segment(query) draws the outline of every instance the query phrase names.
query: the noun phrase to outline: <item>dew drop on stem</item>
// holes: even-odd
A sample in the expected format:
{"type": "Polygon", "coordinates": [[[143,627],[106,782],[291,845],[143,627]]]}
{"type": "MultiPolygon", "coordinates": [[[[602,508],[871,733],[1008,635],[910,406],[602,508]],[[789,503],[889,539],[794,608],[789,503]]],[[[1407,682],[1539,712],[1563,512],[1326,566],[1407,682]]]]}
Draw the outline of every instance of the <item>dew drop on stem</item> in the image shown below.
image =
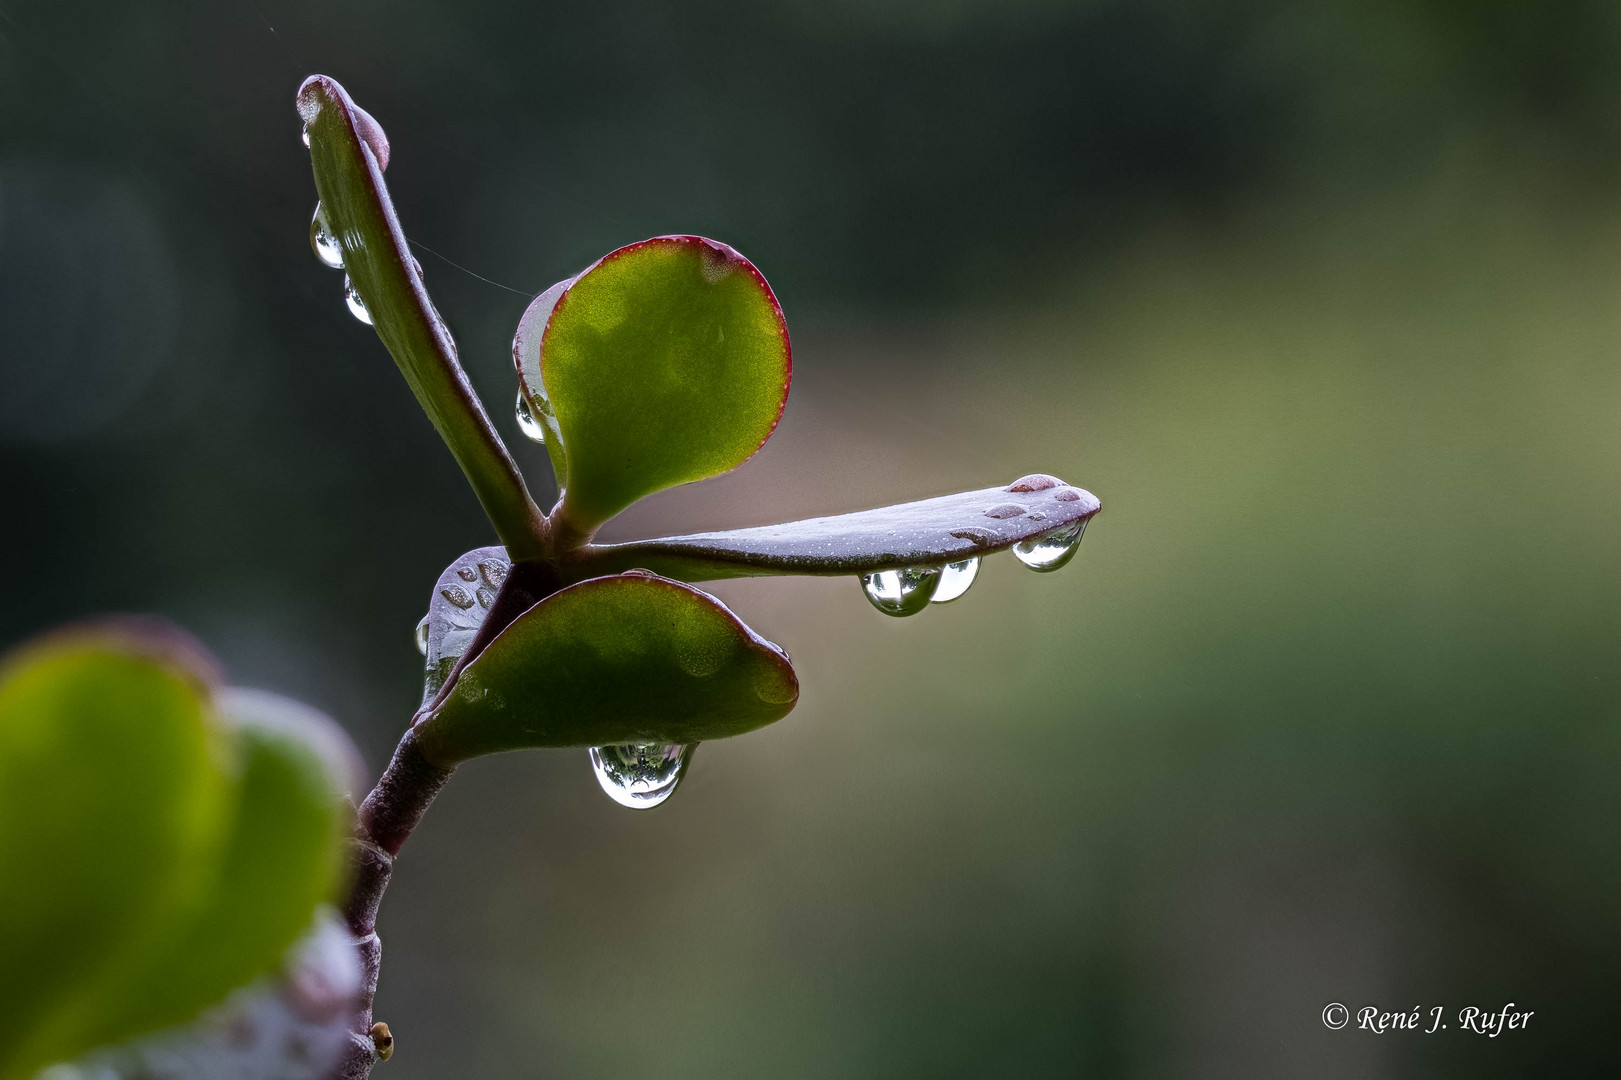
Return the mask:
{"type": "Polygon", "coordinates": [[[414,633],[414,639],[418,652],[425,657],[428,651],[429,639],[430,617],[425,615],[416,626],[414,633]]]}
{"type": "Polygon", "coordinates": [[[1069,524],[1017,544],[1013,548],[1014,556],[1026,567],[1039,572],[1050,572],[1060,569],[1072,559],[1079,545],[1088,519],[1083,518],[1069,524]]]}
{"type": "Polygon", "coordinates": [[[886,570],[864,575],[860,579],[864,593],[875,608],[887,615],[903,617],[915,614],[925,608],[936,593],[942,579],[942,568],[925,566],[886,570]]]}
{"type": "Polygon", "coordinates": [[[940,580],[935,592],[931,599],[931,603],[948,603],[957,599],[964,595],[975,581],[980,568],[980,557],[974,557],[969,559],[948,564],[942,568],[940,580]]]}
{"type": "Polygon", "coordinates": [[[618,804],[633,809],[650,809],[663,803],[670,797],[685,774],[697,744],[685,745],[647,743],[603,746],[590,748],[589,755],[594,774],[603,791],[618,804]]]}

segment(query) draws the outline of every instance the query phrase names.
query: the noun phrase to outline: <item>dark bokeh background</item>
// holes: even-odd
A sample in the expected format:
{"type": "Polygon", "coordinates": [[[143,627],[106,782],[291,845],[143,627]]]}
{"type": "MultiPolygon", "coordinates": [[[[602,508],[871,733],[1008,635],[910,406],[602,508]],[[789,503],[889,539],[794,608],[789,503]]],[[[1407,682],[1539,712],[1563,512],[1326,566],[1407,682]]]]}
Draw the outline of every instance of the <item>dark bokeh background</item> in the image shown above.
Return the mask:
{"type": "MultiPolygon", "coordinates": [[[[1498,1077],[1608,1073],[1621,994],[1621,796],[1621,11],[1611,3],[956,0],[571,4],[296,1],[0,3],[0,552],[12,583],[0,599],[0,645],[89,611],[159,610],[202,635],[240,681],[300,695],[342,718],[377,768],[412,710],[421,677],[410,634],[440,567],[492,535],[386,355],[306,245],[313,192],[291,97],[305,72],[334,74],[390,131],[392,189],[475,382],[514,442],[507,340],[528,296],[615,246],[659,232],[703,232],[736,245],[772,279],[795,333],[796,384],[777,439],[732,476],[654,498],[609,527],[616,537],[844,510],[1051,471],[1098,492],[1107,507],[1069,570],[1047,578],[994,559],[966,600],[903,623],[878,616],[849,581],[752,581],[715,590],[796,657],[804,688],[799,710],[772,730],[704,748],[678,797],[650,815],[625,812],[597,793],[582,752],[516,755],[465,766],[407,849],[384,907],[385,964],[378,1010],[400,1039],[388,1076],[964,1076],[1498,1077]],[[1432,1035],[1325,1030],[1329,1003],[1446,1006],[1452,1028],[1432,1035]],[[1534,1008],[1532,1027],[1493,1040],[1457,1031],[1458,1008],[1534,1008]]],[[[539,495],[552,491],[543,453],[516,445],[539,495]]]]}

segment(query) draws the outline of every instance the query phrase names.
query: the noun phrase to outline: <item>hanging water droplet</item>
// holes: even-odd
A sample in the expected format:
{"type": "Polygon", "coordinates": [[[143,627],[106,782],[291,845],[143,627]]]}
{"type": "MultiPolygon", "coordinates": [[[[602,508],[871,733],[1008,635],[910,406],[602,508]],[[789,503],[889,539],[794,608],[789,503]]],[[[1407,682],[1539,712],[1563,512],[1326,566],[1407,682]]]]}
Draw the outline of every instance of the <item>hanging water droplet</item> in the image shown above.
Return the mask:
{"type": "Polygon", "coordinates": [[[430,619],[426,614],[415,627],[414,636],[415,645],[420,654],[426,656],[428,650],[430,619]]]}
{"type": "Polygon", "coordinates": [[[353,284],[351,279],[346,275],[344,284],[345,298],[348,307],[352,315],[358,320],[367,325],[373,325],[373,320],[362,299],[353,284]]]}
{"type": "Polygon", "coordinates": [[[545,444],[545,431],[543,426],[533,413],[526,397],[520,391],[517,397],[515,411],[516,419],[519,427],[523,434],[534,442],[545,444]]]}
{"type": "Polygon", "coordinates": [[[661,804],[669,798],[685,774],[697,745],[675,745],[651,743],[614,745],[590,748],[589,755],[594,773],[603,791],[618,804],[634,809],[650,809],[661,804]]]}
{"type": "Polygon", "coordinates": [[[874,607],[887,615],[902,617],[914,614],[926,607],[935,594],[941,582],[942,572],[941,567],[910,567],[862,575],[860,579],[865,594],[874,607]]]}
{"type": "Polygon", "coordinates": [[[310,148],[311,143],[309,131],[306,126],[301,132],[301,140],[303,145],[306,149],[310,148]]]}
{"type": "Polygon", "coordinates": [[[310,238],[311,246],[319,261],[331,269],[343,269],[344,262],[341,244],[331,228],[322,206],[318,202],[310,225],[310,238]]]}
{"type": "Polygon", "coordinates": [[[980,557],[974,557],[967,560],[947,564],[942,570],[939,584],[931,600],[932,603],[947,603],[957,599],[966,593],[975,580],[980,569],[980,557]]]}
{"type": "Polygon", "coordinates": [[[1028,568],[1041,572],[1050,572],[1060,569],[1072,559],[1079,545],[1088,519],[1083,518],[1044,534],[1016,544],[1013,548],[1015,556],[1028,568]]]}
{"type": "Polygon", "coordinates": [[[441,590],[441,595],[450,603],[460,609],[466,610],[472,607],[475,600],[460,586],[453,585],[441,590]]]}

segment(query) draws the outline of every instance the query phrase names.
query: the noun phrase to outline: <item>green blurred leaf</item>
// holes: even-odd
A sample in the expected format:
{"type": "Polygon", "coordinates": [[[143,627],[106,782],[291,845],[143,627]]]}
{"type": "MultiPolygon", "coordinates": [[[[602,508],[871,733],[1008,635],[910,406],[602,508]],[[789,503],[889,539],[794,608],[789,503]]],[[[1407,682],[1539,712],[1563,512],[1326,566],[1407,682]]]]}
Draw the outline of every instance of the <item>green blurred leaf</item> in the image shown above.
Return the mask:
{"type": "Polygon", "coordinates": [[[749,261],[726,245],[695,236],[663,236],[624,247],[540,295],[523,315],[513,345],[522,390],[547,432],[546,443],[564,492],[561,509],[567,525],[584,535],[639,498],[659,490],[724,473],[748,459],[770,436],[784,408],[791,374],[790,344],[781,311],[767,282],[749,261]]]}
{"type": "Polygon", "coordinates": [[[94,1046],[191,1019],[197,1012],[280,962],[290,944],[307,928],[318,905],[334,898],[346,822],[338,797],[358,784],[358,759],[344,732],[325,716],[297,702],[270,693],[232,689],[218,695],[219,711],[237,727],[242,768],[235,819],[214,882],[187,923],[176,931],[163,955],[113,988],[92,1039],[94,1046]]]}
{"type": "Polygon", "coordinates": [[[162,624],[121,622],[48,637],[9,660],[0,679],[0,1080],[26,1077],[49,1062],[189,1019],[240,985],[276,967],[337,882],[345,820],[338,798],[354,782],[355,752],[339,728],[314,711],[272,695],[246,691],[214,692],[212,668],[190,643],[162,624]],[[236,726],[220,722],[216,709],[225,708],[236,726]]]}
{"type": "Polygon", "coordinates": [[[382,177],[389,146],[377,122],[356,106],[336,80],[312,75],[298,90],[297,107],[304,122],[321,210],[342,249],[344,268],[363,301],[375,329],[396,362],[421,405],[462,468],[502,542],[518,557],[537,555],[544,526],[514,461],[496,432],[459,363],[452,337],[428,296],[382,177]]]}
{"type": "Polygon", "coordinates": [[[187,917],[214,874],[234,795],[230,740],[209,715],[209,666],[179,638],[135,624],[111,624],[58,634],[10,657],[0,675],[0,1079],[11,1080],[89,1048],[104,985],[149,963],[173,926],[187,917]]]}
{"type": "Polygon", "coordinates": [[[785,717],[797,699],[799,684],[783,651],[756,635],[713,597],[682,584],[642,572],[580,582],[541,601],[508,626],[463,670],[442,703],[416,726],[415,736],[426,757],[443,768],[481,754],[532,747],[600,745],[637,742],[690,743],[741,734],[785,717]]]}
{"type": "Polygon", "coordinates": [[[589,546],[571,554],[563,566],[565,579],[573,580],[636,567],[691,581],[761,575],[848,575],[909,566],[940,564],[990,554],[1091,517],[1101,508],[1097,497],[1045,474],[1033,474],[1008,485],[853,513],[753,528],[670,537],[612,545],[589,546]]]}

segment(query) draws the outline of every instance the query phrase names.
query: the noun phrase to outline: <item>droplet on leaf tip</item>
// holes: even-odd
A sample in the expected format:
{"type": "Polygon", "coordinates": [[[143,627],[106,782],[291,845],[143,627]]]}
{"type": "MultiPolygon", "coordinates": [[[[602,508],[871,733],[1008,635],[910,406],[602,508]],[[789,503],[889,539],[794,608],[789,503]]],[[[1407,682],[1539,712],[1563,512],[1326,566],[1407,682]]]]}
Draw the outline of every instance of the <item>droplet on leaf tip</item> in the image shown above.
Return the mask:
{"type": "Polygon", "coordinates": [[[980,558],[976,556],[967,560],[951,563],[942,568],[940,582],[931,600],[932,603],[948,603],[962,597],[974,583],[980,568],[980,558]]]}
{"type": "Polygon", "coordinates": [[[1061,485],[1062,481],[1050,474],[1029,474],[1013,482],[1006,490],[1013,492],[1026,493],[1046,490],[1061,485]]]}
{"type": "Polygon", "coordinates": [[[1084,533],[1087,519],[1083,518],[1062,527],[1014,545],[1013,550],[1015,557],[1026,567],[1039,572],[1050,572],[1063,568],[1073,557],[1084,533]]]}
{"type": "Polygon", "coordinates": [[[668,800],[685,774],[697,745],[645,743],[591,747],[589,755],[594,774],[603,791],[618,804],[633,809],[651,809],[668,800]]]}
{"type": "Polygon", "coordinates": [[[924,609],[934,596],[941,581],[942,571],[941,567],[907,567],[862,575],[860,579],[864,593],[873,606],[885,614],[896,617],[910,616],[924,609]]]}

